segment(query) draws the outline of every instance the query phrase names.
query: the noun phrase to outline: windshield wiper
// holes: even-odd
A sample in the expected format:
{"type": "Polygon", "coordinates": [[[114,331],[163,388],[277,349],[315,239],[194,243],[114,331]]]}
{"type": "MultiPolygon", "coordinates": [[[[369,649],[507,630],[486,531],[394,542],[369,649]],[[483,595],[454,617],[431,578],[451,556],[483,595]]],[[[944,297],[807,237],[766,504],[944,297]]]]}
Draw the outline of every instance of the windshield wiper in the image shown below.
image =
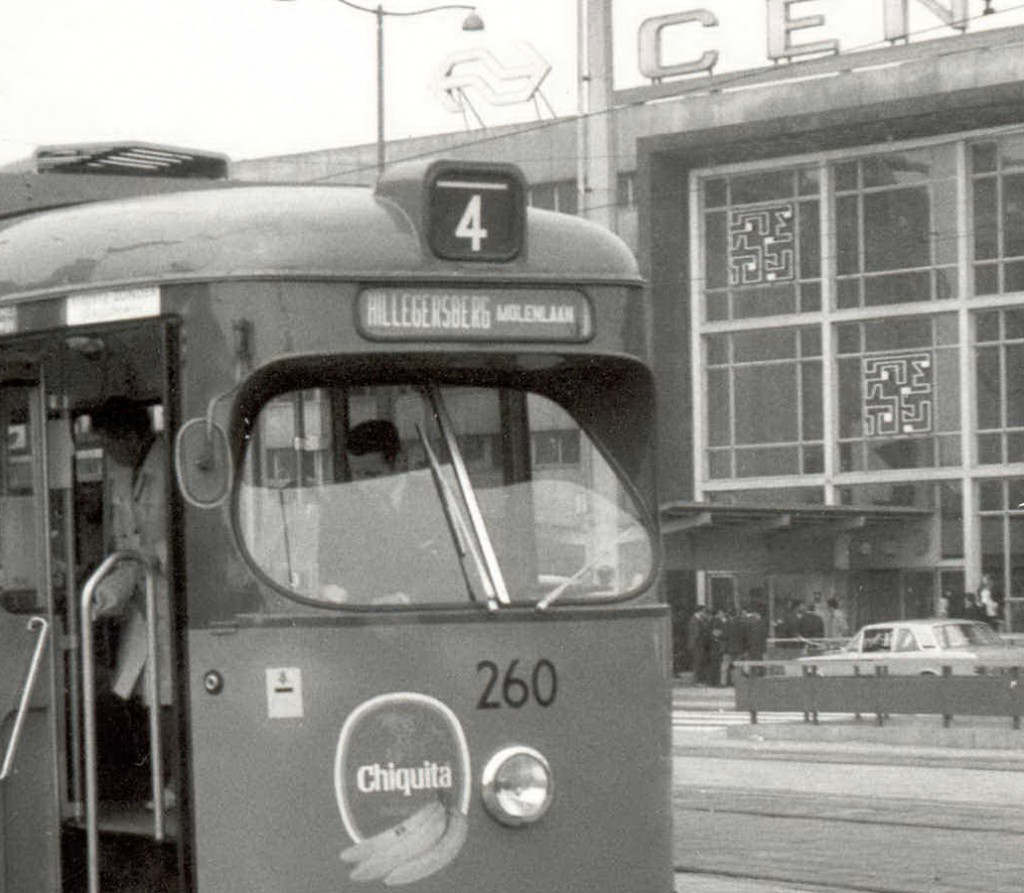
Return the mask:
{"type": "Polygon", "coordinates": [[[466,563],[466,558],[470,557],[483,585],[489,609],[496,610],[498,605],[495,592],[482,557],[470,532],[456,499],[443,475],[442,469],[434,451],[425,433],[420,425],[416,424],[416,430],[430,467],[432,477],[455,548],[458,555],[463,575],[471,600],[476,601],[477,597],[466,563]]]}
{"type": "Polygon", "coordinates": [[[588,563],[584,565],[572,575],[558,584],[539,601],[537,603],[535,607],[535,611],[544,611],[555,601],[563,595],[571,587],[579,582],[587,572],[591,570],[596,566],[588,563]]]}
{"type": "Polygon", "coordinates": [[[496,602],[502,605],[510,605],[510,600],[506,584],[474,491],[463,456],[457,442],[447,408],[437,386],[426,386],[425,391],[442,435],[451,461],[459,491],[469,516],[469,522],[473,536],[469,538],[479,549],[484,579],[488,580],[496,602]]]}

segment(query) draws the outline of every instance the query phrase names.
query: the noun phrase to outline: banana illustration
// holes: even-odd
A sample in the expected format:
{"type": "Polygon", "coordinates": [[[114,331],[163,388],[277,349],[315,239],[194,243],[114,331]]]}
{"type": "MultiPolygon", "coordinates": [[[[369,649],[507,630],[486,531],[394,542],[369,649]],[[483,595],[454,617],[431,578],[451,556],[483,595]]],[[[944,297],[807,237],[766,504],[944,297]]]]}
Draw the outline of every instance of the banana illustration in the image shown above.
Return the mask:
{"type": "Polygon", "coordinates": [[[440,801],[434,800],[429,802],[401,822],[375,835],[350,846],[340,853],[340,857],[344,862],[360,862],[387,847],[416,828],[428,819],[437,806],[441,806],[440,801]]]}
{"type": "Polygon", "coordinates": [[[421,807],[416,813],[394,826],[343,851],[341,857],[343,861],[357,863],[349,878],[354,881],[366,881],[382,878],[401,865],[435,846],[445,833],[447,827],[444,807],[438,799],[421,807]]]}
{"type": "Polygon", "coordinates": [[[386,886],[395,886],[416,882],[439,871],[451,862],[461,850],[466,840],[468,832],[468,816],[454,805],[447,810],[447,825],[442,836],[436,845],[405,861],[383,877],[386,886]]]}

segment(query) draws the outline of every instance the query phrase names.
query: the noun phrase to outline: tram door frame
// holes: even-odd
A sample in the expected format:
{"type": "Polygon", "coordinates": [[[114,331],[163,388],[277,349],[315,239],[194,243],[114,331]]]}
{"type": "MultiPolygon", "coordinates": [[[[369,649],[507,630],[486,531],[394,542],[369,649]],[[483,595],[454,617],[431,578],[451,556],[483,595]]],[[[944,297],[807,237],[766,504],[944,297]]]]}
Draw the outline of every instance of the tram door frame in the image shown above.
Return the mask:
{"type": "MultiPolygon", "coordinates": [[[[40,893],[62,893],[64,883],[81,884],[86,870],[85,821],[84,731],[82,727],[82,665],[79,608],[87,561],[79,552],[85,530],[79,528],[80,481],[76,479],[75,415],[115,394],[103,375],[91,382],[75,378],[85,367],[68,359],[75,350],[61,334],[42,334],[6,344],[0,362],[0,436],[9,440],[0,446],[0,464],[11,460],[10,438],[14,437],[17,475],[14,487],[8,486],[12,471],[0,466],[0,766],[4,761],[15,725],[21,728],[8,779],[0,780],[0,893],[30,890],[40,893]],[[39,664],[29,696],[23,697],[35,657],[39,664]],[[30,556],[12,574],[18,553],[30,556]],[[70,849],[65,845],[71,839],[83,841],[70,849]],[[11,527],[28,531],[12,536],[11,527]],[[27,706],[18,720],[21,701],[27,706]]],[[[146,358],[150,377],[142,392],[132,396],[162,406],[164,437],[175,428],[180,334],[177,320],[149,318],[76,330],[77,342],[128,339],[117,350],[126,355],[142,344],[154,349],[146,358]]],[[[179,566],[181,545],[174,538],[183,520],[168,466],[166,521],[170,567],[179,566]]],[[[172,572],[167,575],[173,654],[181,655],[179,593],[172,572]]],[[[186,856],[188,822],[180,804],[178,831],[166,843],[174,847],[180,885],[186,856]]],[[[174,685],[177,721],[184,717],[180,688],[174,685]]],[[[188,786],[186,760],[180,758],[179,788],[188,786]]]]}
{"type": "MultiPolygon", "coordinates": [[[[162,716],[162,723],[173,722],[177,745],[163,755],[165,768],[172,758],[176,765],[178,803],[173,824],[168,809],[160,822],[151,806],[145,806],[140,814],[137,802],[130,809],[131,819],[124,814],[99,817],[95,833],[89,828],[84,727],[76,744],[68,737],[74,755],[82,754],[82,778],[71,778],[77,810],[75,823],[84,832],[74,871],[88,874],[89,891],[95,884],[105,890],[137,889],[140,882],[158,884],[161,890],[180,890],[186,885],[190,826],[187,792],[190,758],[182,737],[186,713],[176,666],[162,667],[158,674],[171,673],[172,717],[162,716]]],[[[111,350],[114,384],[104,381],[102,389],[90,388],[89,399],[76,410],[88,415],[89,409],[112,397],[124,396],[143,405],[160,407],[162,425],[157,432],[166,439],[167,455],[164,519],[167,548],[166,587],[162,597],[170,600],[163,615],[170,624],[171,662],[183,660],[182,638],[184,592],[178,590],[174,568],[183,566],[182,543],[183,517],[171,467],[172,439],[177,426],[180,365],[180,321],[156,316],[81,330],[82,339],[119,345],[111,350]],[[119,357],[132,358],[126,379],[120,379],[119,357]]],[[[102,458],[103,540],[98,554],[88,556],[102,564],[111,553],[106,538],[113,520],[106,457],[102,458]]],[[[69,678],[84,688],[83,675],[85,656],[68,669],[69,678]]],[[[77,613],[84,592],[81,574],[68,600],[77,613]]],[[[77,544],[70,549],[74,554],[85,533],[72,522],[67,534],[77,544]]],[[[80,633],[68,660],[74,660],[82,646],[80,633]]],[[[102,741],[96,740],[95,758],[103,760],[102,741]]],[[[97,733],[106,721],[96,712],[97,733]]],[[[103,810],[103,779],[100,771],[100,806],[103,810]]],[[[98,569],[87,562],[91,580],[98,569]]],[[[85,691],[74,702],[84,706],[85,691]]]]}
{"type": "Polygon", "coordinates": [[[63,644],[65,640],[63,621],[57,609],[52,544],[63,540],[53,536],[52,499],[61,500],[60,513],[65,518],[71,496],[72,458],[70,423],[65,413],[48,421],[47,390],[41,365],[33,364],[22,373],[0,377],[0,421],[6,443],[0,453],[5,464],[1,500],[7,503],[7,513],[0,507],[0,537],[11,537],[12,526],[22,527],[24,503],[16,509],[14,500],[31,499],[31,537],[38,546],[31,560],[31,578],[6,578],[0,611],[0,701],[3,711],[0,741],[8,775],[0,782],[0,889],[59,893],[62,884],[61,839],[67,754],[63,746],[65,707],[63,644]],[[9,416],[10,396],[20,390],[25,394],[26,420],[14,426],[9,416]],[[22,471],[16,487],[12,487],[11,474],[16,466],[22,471]],[[21,452],[16,465],[11,463],[11,451],[21,452]],[[50,446],[51,440],[58,446],[55,454],[50,446]]]}

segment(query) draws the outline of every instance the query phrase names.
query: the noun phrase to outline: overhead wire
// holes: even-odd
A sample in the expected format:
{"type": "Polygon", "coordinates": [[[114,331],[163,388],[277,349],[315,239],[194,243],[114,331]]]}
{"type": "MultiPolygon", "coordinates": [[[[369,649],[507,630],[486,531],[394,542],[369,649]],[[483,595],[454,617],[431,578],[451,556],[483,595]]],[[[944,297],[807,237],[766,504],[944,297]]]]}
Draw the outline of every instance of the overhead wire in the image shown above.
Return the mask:
{"type": "MultiPolygon", "coordinates": [[[[581,121],[614,115],[645,105],[646,100],[611,105],[607,108],[566,115],[558,118],[528,123],[503,125],[502,132],[479,136],[439,148],[426,149],[386,161],[386,166],[434,157],[445,152],[457,152],[558,127],[574,125],[581,121]]],[[[764,68],[722,75],[712,82],[695,79],[691,88],[683,87],[665,99],[676,99],[713,91],[718,92],[737,88],[763,74],[764,68]]],[[[336,171],[313,178],[308,182],[324,182],[341,177],[348,177],[377,171],[375,163],[336,171]]],[[[1023,2],[992,13],[982,12],[962,19],[966,23],[982,20],[991,20],[993,15],[1005,15],[1024,10],[1023,2]]],[[[892,41],[881,40],[854,46],[844,51],[844,55],[867,50],[883,48],[892,41]]],[[[951,25],[941,24],[907,32],[905,40],[948,29],[951,25]]],[[[785,65],[786,70],[797,71],[802,62],[811,60],[802,60],[785,65]]],[[[425,139],[440,135],[433,134],[421,138],[425,139]]]]}

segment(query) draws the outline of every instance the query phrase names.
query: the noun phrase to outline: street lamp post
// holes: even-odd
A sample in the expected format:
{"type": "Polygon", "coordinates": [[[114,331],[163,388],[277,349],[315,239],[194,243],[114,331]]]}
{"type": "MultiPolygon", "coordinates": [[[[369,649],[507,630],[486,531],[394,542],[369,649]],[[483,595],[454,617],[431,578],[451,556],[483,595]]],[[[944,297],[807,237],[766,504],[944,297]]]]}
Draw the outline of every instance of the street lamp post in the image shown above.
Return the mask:
{"type": "Polygon", "coordinates": [[[463,10],[468,12],[462,26],[463,31],[480,31],[484,29],[484,23],[473,6],[461,4],[445,4],[408,11],[395,11],[385,10],[379,3],[375,8],[360,5],[346,0],[338,0],[344,5],[359,11],[373,14],[376,19],[376,80],[377,102],[377,164],[378,174],[382,172],[385,166],[385,85],[384,62],[384,20],[386,16],[403,17],[413,17],[446,10],[463,10]]]}

